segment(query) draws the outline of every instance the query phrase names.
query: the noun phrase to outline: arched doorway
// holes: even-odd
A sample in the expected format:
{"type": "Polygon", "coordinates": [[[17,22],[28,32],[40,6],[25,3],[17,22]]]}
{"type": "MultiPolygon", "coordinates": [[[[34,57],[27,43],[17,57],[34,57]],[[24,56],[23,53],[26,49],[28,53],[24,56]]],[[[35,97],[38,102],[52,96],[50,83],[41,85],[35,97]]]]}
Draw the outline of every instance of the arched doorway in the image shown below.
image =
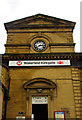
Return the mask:
{"type": "Polygon", "coordinates": [[[25,82],[23,86],[26,91],[27,105],[27,112],[28,110],[27,116],[31,115],[31,113],[34,117],[34,120],[38,120],[37,119],[41,120],[43,119],[48,120],[49,115],[50,117],[49,112],[49,107],[47,106],[50,106],[50,100],[52,101],[54,95],[54,91],[56,88],[56,84],[51,80],[44,78],[35,78],[30,80],[29,79],[26,83],[25,82]]]}

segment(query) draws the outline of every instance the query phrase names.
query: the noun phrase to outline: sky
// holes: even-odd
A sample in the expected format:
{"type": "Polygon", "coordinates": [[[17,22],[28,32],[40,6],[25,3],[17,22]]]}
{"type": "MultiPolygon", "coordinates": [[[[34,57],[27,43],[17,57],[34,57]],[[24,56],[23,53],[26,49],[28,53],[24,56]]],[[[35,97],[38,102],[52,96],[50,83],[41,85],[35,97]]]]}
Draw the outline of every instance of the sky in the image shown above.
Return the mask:
{"type": "Polygon", "coordinates": [[[73,32],[73,35],[74,43],[76,43],[75,52],[80,52],[80,2],[82,1],[78,0],[1,0],[0,3],[0,54],[4,54],[5,53],[5,49],[4,44],[6,44],[7,36],[6,29],[5,31],[4,23],[10,22],[15,20],[30,16],[34,15],[39,13],[51,16],[63,19],[71,21],[76,22],[75,28],[73,32]]]}

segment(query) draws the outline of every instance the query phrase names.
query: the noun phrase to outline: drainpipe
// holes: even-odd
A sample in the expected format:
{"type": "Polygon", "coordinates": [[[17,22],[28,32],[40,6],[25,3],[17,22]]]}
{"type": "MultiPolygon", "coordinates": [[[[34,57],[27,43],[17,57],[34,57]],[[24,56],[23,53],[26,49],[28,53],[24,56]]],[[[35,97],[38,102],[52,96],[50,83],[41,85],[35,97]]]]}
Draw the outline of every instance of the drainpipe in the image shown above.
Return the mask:
{"type": "Polygon", "coordinates": [[[4,95],[5,102],[5,106],[4,111],[5,109],[4,114],[4,120],[6,120],[6,111],[7,103],[8,91],[6,92],[5,90],[4,95]]]}
{"type": "Polygon", "coordinates": [[[5,99],[5,109],[4,116],[4,120],[6,120],[7,107],[7,101],[10,100],[9,93],[10,83],[10,79],[9,77],[8,89],[8,93],[5,99]]]}
{"type": "Polygon", "coordinates": [[[5,97],[5,107],[4,116],[4,120],[6,120],[7,107],[7,101],[10,100],[9,94],[10,82],[9,70],[10,69],[6,66],[8,69],[8,82],[9,80],[8,85],[8,91],[6,96],[5,97]]]}

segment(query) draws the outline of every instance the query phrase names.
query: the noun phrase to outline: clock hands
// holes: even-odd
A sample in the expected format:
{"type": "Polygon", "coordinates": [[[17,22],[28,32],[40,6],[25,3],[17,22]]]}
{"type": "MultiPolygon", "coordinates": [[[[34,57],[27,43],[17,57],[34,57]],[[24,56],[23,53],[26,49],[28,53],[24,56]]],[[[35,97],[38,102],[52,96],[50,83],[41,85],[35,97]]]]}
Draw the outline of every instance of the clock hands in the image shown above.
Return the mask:
{"type": "Polygon", "coordinates": [[[34,45],[35,49],[39,50],[43,50],[45,47],[46,46],[44,42],[42,41],[37,41],[34,45]]]}
{"type": "Polygon", "coordinates": [[[37,45],[37,47],[43,46],[45,45],[37,45]]]}

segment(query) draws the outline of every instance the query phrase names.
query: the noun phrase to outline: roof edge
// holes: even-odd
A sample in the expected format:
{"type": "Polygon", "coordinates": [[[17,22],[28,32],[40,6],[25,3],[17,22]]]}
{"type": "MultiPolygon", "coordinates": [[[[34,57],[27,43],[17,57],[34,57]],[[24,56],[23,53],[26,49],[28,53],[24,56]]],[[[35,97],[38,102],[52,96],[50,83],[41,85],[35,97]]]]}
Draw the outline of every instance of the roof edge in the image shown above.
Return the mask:
{"type": "Polygon", "coordinates": [[[56,20],[64,21],[70,23],[69,27],[70,26],[72,26],[73,30],[74,29],[76,22],[74,22],[67,20],[55,17],[47,15],[42,14],[38,13],[40,14],[37,14],[23,18],[15,20],[10,22],[4,23],[5,29],[8,30],[12,25],[13,27],[14,23],[20,21],[20,23],[24,20],[28,19],[28,21],[31,20],[38,18],[44,18],[42,19],[48,18],[46,19],[50,20],[54,22],[56,20]]]}

